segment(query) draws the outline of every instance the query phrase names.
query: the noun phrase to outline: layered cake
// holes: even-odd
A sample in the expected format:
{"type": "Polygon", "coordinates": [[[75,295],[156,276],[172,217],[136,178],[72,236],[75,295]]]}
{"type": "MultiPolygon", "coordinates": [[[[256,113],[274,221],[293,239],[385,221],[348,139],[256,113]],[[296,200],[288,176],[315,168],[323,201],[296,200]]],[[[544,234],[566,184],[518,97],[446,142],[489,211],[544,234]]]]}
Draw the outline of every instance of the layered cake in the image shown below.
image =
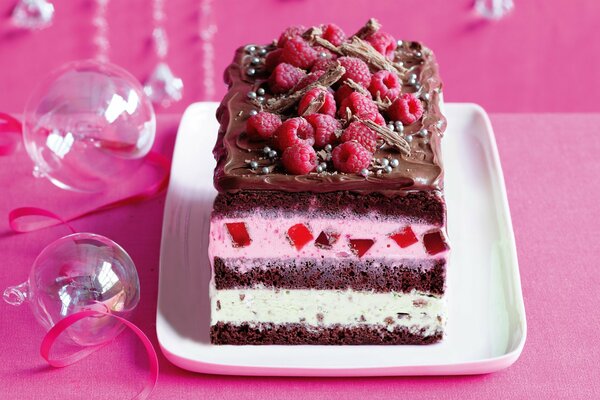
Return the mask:
{"type": "Polygon", "coordinates": [[[372,20],[350,37],[334,24],[312,27],[289,27],[272,44],[241,46],[224,74],[229,89],[217,111],[220,129],[214,152],[217,164],[213,179],[218,192],[212,211],[209,246],[212,273],[211,288],[211,341],[215,344],[431,344],[443,339],[446,312],[445,299],[448,247],[440,144],[446,124],[441,112],[441,84],[433,52],[418,42],[398,41],[372,20]]]}

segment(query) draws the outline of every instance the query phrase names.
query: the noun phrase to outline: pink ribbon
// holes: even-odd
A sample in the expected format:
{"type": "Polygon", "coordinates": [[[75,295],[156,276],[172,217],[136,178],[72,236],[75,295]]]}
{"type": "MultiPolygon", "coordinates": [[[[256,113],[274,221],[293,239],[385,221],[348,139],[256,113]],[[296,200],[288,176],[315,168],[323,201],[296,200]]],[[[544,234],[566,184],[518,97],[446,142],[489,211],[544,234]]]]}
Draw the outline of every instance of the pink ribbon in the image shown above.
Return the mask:
{"type": "Polygon", "coordinates": [[[150,366],[150,372],[143,389],[132,399],[137,400],[146,399],[152,392],[158,380],[159,366],[157,355],[150,340],[136,325],[121,317],[109,312],[97,310],[85,310],[67,316],[54,325],[43,338],[40,350],[41,355],[52,367],[64,367],[75,363],[108,344],[108,342],[93,346],[89,346],[69,355],[59,358],[51,358],[50,353],[53,346],[59,336],[71,326],[80,320],[88,317],[107,316],[116,319],[132,330],[138,337],[144,346],[147,354],[150,366]]]}
{"type": "MultiPolygon", "coordinates": [[[[167,188],[170,175],[170,164],[167,158],[157,152],[151,152],[147,155],[146,160],[162,171],[162,176],[154,183],[140,192],[67,218],[62,217],[50,211],[41,208],[31,207],[23,207],[12,210],[9,214],[9,225],[14,232],[28,232],[61,224],[67,225],[71,231],[76,232],[69,222],[92,214],[130,204],[138,203],[152,198],[160,194],[167,188]]],[[[93,346],[89,346],[65,357],[54,359],[50,357],[51,348],[61,334],[72,325],[83,318],[98,316],[106,316],[115,318],[133,331],[143,343],[149,359],[150,367],[150,373],[142,391],[136,395],[135,400],[142,400],[147,398],[153,390],[157,382],[159,367],[157,355],[152,344],[145,334],[134,324],[125,319],[107,311],[95,310],[85,310],[67,316],[54,325],[43,338],[40,351],[43,358],[53,367],[64,367],[75,363],[97,350],[105,346],[108,342],[93,346]]],[[[6,113],[0,113],[0,133],[9,133],[22,134],[22,125],[20,121],[6,113]]],[[[10,155],[16,151],[19,142],[15,140],[4,145],[0,143],[0,156],[10,155]]],[[[107,145],[114,146],[111,142],[107,145]]]]}

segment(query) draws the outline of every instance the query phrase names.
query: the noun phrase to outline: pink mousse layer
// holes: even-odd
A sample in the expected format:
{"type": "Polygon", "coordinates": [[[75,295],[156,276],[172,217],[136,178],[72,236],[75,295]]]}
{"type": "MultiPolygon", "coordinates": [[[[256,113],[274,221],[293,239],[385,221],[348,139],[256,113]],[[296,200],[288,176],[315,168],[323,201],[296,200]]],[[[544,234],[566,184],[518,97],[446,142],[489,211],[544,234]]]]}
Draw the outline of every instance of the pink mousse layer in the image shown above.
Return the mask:
{"type": "Polygon", "coordinates": [[[209,239],[209,253],[211,260],[216,256],[224,258],[319,258],[323,257],[352,258],[359,258],[349,247],[349,239],[372,239],[376,242],[361,258],[379,258],[388,260],[411,259],[428,259],[445,257],[447,252],[438,253],[434,256],[428,254],[423,246],[422,237],[424,233],[441,228],[439,226],[420,224],[404,224],[400,221],[374,221],[366,219],[319,219],[311,218],[309,223],[305,218],[281,218],[267,219],[259,217],[232,218],[212,218],[209,239]],[[287,235],[288,228],[300,223],[305,224],[311,231],[313,239],[299,250],[292,245],[287,235]],[[235,247],[225,224],[244,222],[251,240],[250,245],[243,247],[235,247]],[[402,249],[389,235],[402,229],[406,226],[410,226],[417,237],[418,242],[402,249]],[[339,239],[330,249],[315,246],[314,241],[322,231],[334,231],[340,234],[339,239]]]}

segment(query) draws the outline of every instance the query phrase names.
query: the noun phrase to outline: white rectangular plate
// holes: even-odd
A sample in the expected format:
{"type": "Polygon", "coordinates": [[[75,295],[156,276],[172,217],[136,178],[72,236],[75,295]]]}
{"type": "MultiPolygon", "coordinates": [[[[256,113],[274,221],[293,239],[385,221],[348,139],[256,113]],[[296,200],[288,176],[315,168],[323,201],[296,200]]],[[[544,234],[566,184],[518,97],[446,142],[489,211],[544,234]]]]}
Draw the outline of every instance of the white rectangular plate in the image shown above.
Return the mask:
{"type": "Polygon", "coordinates": [[[189,370],[209,373],[251,375],[313,376],[431,375],[488,373],[510,366],[520,355],[526,339],[526,324],[514,238],[502,173],[492,128],[485,111],[475,104],[445,104],[448,126],[443,143],[449,236],[452,246],[448,272],[447,297],[449,305],[446,337],[440,344],[420,346],[213,346],[209,340],[210,315],[208,293],[210,267],[207,251],[210,212],[215,194],[212,177],[215,161],[211,153],[217,136],[218,124],[215,117],[216,103],[197,103],[189,106],[182,119],[177,138],[165,211],[161,252],[157,320],[157,336],[163,352],[172,363],[189,370]]]}

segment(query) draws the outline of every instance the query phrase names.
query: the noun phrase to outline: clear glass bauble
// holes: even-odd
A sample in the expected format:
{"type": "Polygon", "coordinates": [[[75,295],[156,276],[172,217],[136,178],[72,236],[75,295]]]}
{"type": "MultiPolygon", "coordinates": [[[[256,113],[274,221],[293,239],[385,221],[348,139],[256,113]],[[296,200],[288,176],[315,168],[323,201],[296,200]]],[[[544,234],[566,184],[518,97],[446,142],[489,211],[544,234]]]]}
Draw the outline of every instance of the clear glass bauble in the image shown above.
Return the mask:
{"type": "Polygon", "coordinates": [[[38,87],[28,102],[24,115],[23,132],[25,147],[34,164],[34,176],[46,177],[59,187],[86,192],[99,192],[129,176],[140,166],[143,158],[152,148],[156,131],[156,118],[152,104],[145,94],[142,85],[129,73],[116,65],[90,60],[68,63],[52,73],[38,87]]]}
{"type": "MultiPolygon", "coordinates": [[[[28,302],[37,320],[48,330],[64,317],[79,311],[90,309],[110,312],[127,319],[139,301],[139,279],[134,263],[128,254],[115,242],[105,237],[89,233],[76,233],[60,238],[43,249],[33,264],[28,280],[20,285],[7,288],[4,293],[4,299],[8,304],[17,305],[28,302]]],[[[124,326],[115,319],[105,316],[83,318],[67,329],[67,335],[76,344],[82,346],[97,345],[112,339],[121,332],[124,326]]]]}

